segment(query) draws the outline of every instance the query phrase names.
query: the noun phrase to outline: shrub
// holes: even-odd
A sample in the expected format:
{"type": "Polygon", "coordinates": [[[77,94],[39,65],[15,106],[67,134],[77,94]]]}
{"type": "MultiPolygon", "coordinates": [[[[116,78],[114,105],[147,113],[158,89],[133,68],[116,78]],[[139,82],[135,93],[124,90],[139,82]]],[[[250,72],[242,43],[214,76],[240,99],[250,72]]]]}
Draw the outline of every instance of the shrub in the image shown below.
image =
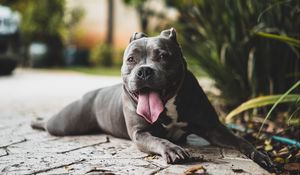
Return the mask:
{"type": "MultiPolygon", "coordinates": [[[[299,39],[299,31],[300,25],[299,14],[300,4],[298,0],[268,0],[264,1],[256,0],[224,0],[178,1],[166,1],[172,6],[176,7],[180,13],[180,17],[177,24],[177,30],[183,35],[182,42],[183,50],[189,59],[194,59],[199,66],[199,69],[203,69],[209,76],[215,80],[217,86],[222,92],[222,96],[226,101],[229,106],[234,107],[250,98],[263,95],[283,93],[297,81],[300,77],[300,59],[299,48],[289,44],[255,35],[258,32],[264,32],[299,39]]],[[[299,92],[298,88],[295,92],[299,92]]]]}
{"type": "Polygon", "coordinates": [[[91,52],[90,61],[93,65],[99,66],[99,65],[107,67],[109,67],[113,65],[113,61],[111,57],[113,52],[113,51],[112,47],[106,44],[101,43],[94,47],[91,52]]]}

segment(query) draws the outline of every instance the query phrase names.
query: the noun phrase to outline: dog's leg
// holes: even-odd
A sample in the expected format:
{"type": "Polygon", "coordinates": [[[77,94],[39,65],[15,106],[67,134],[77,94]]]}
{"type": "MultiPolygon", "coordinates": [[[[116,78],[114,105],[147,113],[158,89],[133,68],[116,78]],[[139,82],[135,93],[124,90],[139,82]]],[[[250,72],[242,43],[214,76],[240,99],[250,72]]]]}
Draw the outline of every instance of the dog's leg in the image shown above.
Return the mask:
{"type": "Polygon", "coordinates": [[[187,151],[186,151],[181,147],[172,143],[173,142],[168,141],[168,140],[153,136],[151,133],[147,132],[135,132],[133,135],[132,139],[139,149],[144,152],[158,154],[162,156],[167,162],[168,163],[176,163],[181,162],[188,159],[190,156],[187,151]]]}
{"type": "Polygon", "coordinates": [[[125,117],[127,129],[129,135],[131,139],[142,152],[151,153],[161,155],[165,159],[167,163],[174,163],[181,162],[190,158],[189,153],[179,146],[167,140],[159,137],[164,133],[160,133],[160,129],[155,126],[150,124],[144,119],[135,112],[132,103],[127,102],[130,101],[124,93],[123,96],[123,109],[125,117]]]}
{"type": "Polygon", "coordinates": [[[83,98],[68,105],[63,109],[56,115],[50,118],[47,122],[37,121],[32,122],[32,127],[36,129],[43,129],[48,131],[52,135],[61,136],[72,135],[76,135],[87,134],[99,130],[99,126],[98,126],[96,118],[92,113],[92,105],[93,99],[96,94],[96,90],[83,96],[83,98]]]}
{"type": "Polygon", "coordinates": [[[49,119],[46,124],[46,129],[50,134],[60,136],[73,135],[77,135],[88,134],[99,129],[97,122],[96,117],[92,115],[90,111],[83,109],[83,105],[81,101],[77,101],[72,103],[66,107],[60,112],[56,115],[49,119]]]}
{"type": "Polygon", "coordinates": [[[268,156],[256,150],[254,146],[252,146],[249,142],[242,138],[233,134],[229,129],[219,122],[212,127],[201,131],[203,132],[198,134],[202,136],[206,139],[212,144],[214,145],[223,147],[228,148],[233,148],[238,150],[257,163],[263,167],[267,169],[271,169],[274,168],[274,165],[268,156]]]}
{"type": "Polygon", "coordinates": [[[179,95],[182,98],[180,102],[182,110],[184,110],[181,115],[185,115],[186,119],[190,125],[189,128],[191,132],[203,137],[215,145],[237,149],[260,165],[269,169],[273,167],[273,164],[267,155],[265,155],[258,151],[248,142],[242,138],[236,136],[231,132],[219,121],[218,116],[216,112],[202,89],[198,83],[194,75],[189,72],[188,71],[184,85],[179,95]],[[188,97],[188,96],[184,94],[191,94],[192,91],[194,93],[188,97]]]}

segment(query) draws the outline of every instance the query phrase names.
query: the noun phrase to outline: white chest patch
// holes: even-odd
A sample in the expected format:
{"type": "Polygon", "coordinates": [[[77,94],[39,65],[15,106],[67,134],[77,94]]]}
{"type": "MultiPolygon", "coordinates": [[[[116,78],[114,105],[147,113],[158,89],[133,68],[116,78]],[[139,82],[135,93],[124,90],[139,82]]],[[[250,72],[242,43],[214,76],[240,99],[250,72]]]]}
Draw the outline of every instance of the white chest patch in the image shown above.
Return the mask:
{"type": "Polygon", "coordinates": [[[172,139],[173,140],[178,140],[185,132],[180,128],[188,126],[186,122],[178,122],[178,114],[175,103],[176,95],[174,97],[167,101],[166,105],[165,106],[167,110],[166,115],[171,118],[171,123],[167,125],[164,125],[163,123],[163,127],[167,129],[168,133],[167,132],[167,137],[172,139]]]}

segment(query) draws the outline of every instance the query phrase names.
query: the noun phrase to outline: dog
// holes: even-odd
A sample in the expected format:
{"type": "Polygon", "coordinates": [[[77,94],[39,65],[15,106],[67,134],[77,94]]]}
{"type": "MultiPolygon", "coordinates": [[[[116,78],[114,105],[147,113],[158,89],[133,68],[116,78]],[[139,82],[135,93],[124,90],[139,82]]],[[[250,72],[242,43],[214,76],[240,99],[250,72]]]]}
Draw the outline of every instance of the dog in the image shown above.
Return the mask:
{"type": "Polygon", "coordinates": [[[184,149],[174,143],[184,142],[189,134],[195,134],[204,138],[214,145],[229,148],[237,149],[263,167],[268,169],[273,166],[271,161],[268,156],[258,151],[248,142],[242,138],[236,136],[223,125],[219,120],[216,112],[203,91],[194,75],[187,68],[187,64],[181,50],[181,48],[177,40],[175,28],[162,31],[159,36],[149,37],[143,33],[134,33],[130,39],[130,42],[124,53],[121,71],[123,83],[108,87],[101,88],[90,92],[84,95],[81,99],[70,104],[46,122],[32,122],[32,127],[38,129],[43,129],[56,136],[79,135],[100,131],[120,138],[131,139],[141,151],[161,155],[168,163],[172,164],[182,162],[190,159],[190,154],[184,149]]]}

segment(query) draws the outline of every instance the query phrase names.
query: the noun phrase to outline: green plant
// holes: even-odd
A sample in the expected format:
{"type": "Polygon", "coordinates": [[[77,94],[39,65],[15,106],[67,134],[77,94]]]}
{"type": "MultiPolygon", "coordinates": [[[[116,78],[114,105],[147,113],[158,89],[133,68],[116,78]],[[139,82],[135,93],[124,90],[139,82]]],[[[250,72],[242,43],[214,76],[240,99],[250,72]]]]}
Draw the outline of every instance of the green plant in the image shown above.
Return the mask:
{"type": "MultiPolygon", "coordinates": [[[[177,0],[173,1],[167,1],[170,5],[175,7],[180,11],[180,16],[176,27],[182,37],[180,38],[184,52],[188,59],[195,59],[200,69],[203,69],[209,76],[215,80],[217,86],[222,92],[222,96],[226,101],[229,107],[234,107],[244,101],[257,96],[283,93],[297,81],[300,77],[300,61],[298,44],[300,35],[299,32],[300,25],[299,14],[300,4],[298,0],[269,0],[265,1],[255,0],[214,0],[184,1],[177,0]],[[279,41],[284,39],[287,43],[279,41]]],[[[295,92],[300,92],[298,88],[295,92]]]]}
{"type": "MultiPolygon", "coordinates": [[[[293,85],[290,89],[283,94],[281,96],[273,105],[269,111],[264,119],[264,120],[259,130],[259,135],[261,131],[263,126],[267,119],[269,119],[269,118],[271,114],[278,105],[280,103],[287,97],[289,93],[296,89],[296,88],[300,86],[300,81],[299,81],[293,85]]],[[[297,103],[300,99],[300,94],[298,94],[298,96],[296,100],[294,100],[294,103],[297,103]]],[[[297,108],[300,108],[300,106],[298,107],[297,108]]],[[[299,109],[295,109],[297,110],[299,109]]]]}
{"type": "Polygon", "coordinates": [[[280,95],[276,95],[262,96],[251,99],[243,103],[236,108],[231,111],[226,117],[226,123],[229,123],[236,117],[241,113],[248,110],[271,105],[285,103],[296,103],[298,99],[299,101],[300,95],[300,94],[291,94],[284,96],[282,94],[280,95]]]}
{"type": "Polygon", "coordinates": [[[55,66],[60,66],[64,64],[63,51],[64,43],[73,26],[75,26],[81,20],[84,15],[84,12],[82,8],[76,8],[67,12],[65,7],[66,3],[65,0],[37,0],[39,1],[31,0],[0,0],[0,3],[9,6],[18,11],[22,14],[21,32],[23,41],[25,47],[29,46],[31,42],[41,42],[47,45],[48,49],[48,54],[45,63],[44,67],[55,66]]]}
{"type": "Polygon", "coordinates": [[[92,49],[90,58],[90,62],[94,65],[98,66],[100,65],[105,67],[109,67],[113,65],[113,59],[111,59],[113,54],[113,50],[112,47],[106,44],[99,44],[92,49]]]}
{"type": "Polygon", "coordinates": [[[262,32],[258,32],[255,34],[265,38],[268,38],[281,41],[296,47],[299,48],[300,48],[300,40],[295,39],[290,37],[279,35],[273,34],[262,32]]]}
{"type": "Polygon", "coordinates": [[[279,104],[284,103],[292,103],[296,104],[296,108],[289,118],[289,121],[300,109],[300,102],[299,104],[300,98],[300,94],[290,94],[291,92],[300,86],[300,81],[299,81],[293,85],[290,89],[283,94],[277,95],[264,96],[255,98],[245,102],[233,110],[225,117],[226,123],[230,123],[232,119],[240,113],[247,110],[266,106],[271,105],[272,105],[271,109],[269,111],[264,119],[264,120],[259,130],[259,135],[261,131],[264,124],[269,118],[274,110],[279,104]]]}

